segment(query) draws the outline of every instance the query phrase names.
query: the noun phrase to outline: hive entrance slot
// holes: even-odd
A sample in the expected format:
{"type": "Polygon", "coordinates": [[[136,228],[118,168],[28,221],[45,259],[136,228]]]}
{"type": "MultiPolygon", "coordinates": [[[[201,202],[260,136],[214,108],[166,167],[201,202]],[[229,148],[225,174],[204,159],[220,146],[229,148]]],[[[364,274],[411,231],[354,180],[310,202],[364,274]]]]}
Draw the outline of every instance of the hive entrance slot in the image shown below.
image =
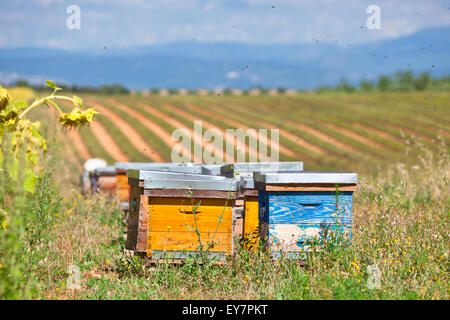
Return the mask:
{"type": "Polygon", "coordinates": [[[322,205],[321,203],[301,203],[301,206],[306,209],[314,209],[322,205]]]}
{"type": "MultiPolygon", "coordinates": [[[[185,214],[194,214],[194,210],[191,210],[179,209],[179,212],[185,214]]],[[[196,214],[202,213],[201,212],[200,210],[196,210],[195,213],[196,214]]]]}

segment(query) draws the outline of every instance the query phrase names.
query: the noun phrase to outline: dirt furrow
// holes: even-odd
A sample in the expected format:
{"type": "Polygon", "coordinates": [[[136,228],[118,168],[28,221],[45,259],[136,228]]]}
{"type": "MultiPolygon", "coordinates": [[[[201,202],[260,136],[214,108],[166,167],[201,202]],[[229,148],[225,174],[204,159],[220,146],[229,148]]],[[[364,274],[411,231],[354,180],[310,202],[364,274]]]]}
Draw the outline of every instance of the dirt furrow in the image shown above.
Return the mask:
{"type": "MultiPolygon", "coordinates": [[[[361,150],[358,149],[344,143],[320,131],[308,126],[301,123],[290,120],[280,119],[290,125],[306,132],[325,142],[332,144],[339,148],[349,152],[357,153],[361,153],[361,150]]],[[[304,147],[308,146],[308,149],[315,149],[317,153],[322,154],[329,153],[327,150],[317,146],[309,142],[302,139],[297,135],[285,130],[280,129],[280,133],[286,138],[296,143],[301,142],[304,147]]],[[[269,112],[274,109],[266,105],[261,103],[257,103],[258,108],[262,109],[269,112]]]]}
{"type": "MultiPolygon", "coordinates": [[[[54,134],[55,134],[59,144],[61,145],[63,152],[64,155],[68,162],[69,168],[72,166],[76,167],[77,169],[81,171],[83,166],[81,162],[82,159],[79,159],[76,155],[73,148],[72,149],[72,144],[67,143],[67,140],[65,136],[63,140],[62,133],[63,135],[67,132],[65,129],[61,129],[61,131],[57,128],[55,128],[54,134]]],[[[49,109],[49,113],[51,117],[54,121],[57,121],[57,113],[56,108],[52,107],[49,109]]],[[[89,154],[89,152],[86,146],[85,148],[88,152],[89,154]]],[[[75,149],[79,150],[76,146],[75,149]]],[[[83,160],[87,160],[85,159],[83,158],[83,160]]],[[[69,139],[71,139],[70,136],[69,139]]]]}
{"type": "Polygon", "coordinates": [[[112,121],[114,122],[117,127],[127,138],[130,144],[131,144],[141,153],[150,159],[156,162],[163,162],[164,158],[155,150],[145,140],[134,128],[115,113],[110,110],[106,107],[97,102],[90,99],[85,99],[87,104],[95,108],[112,121]]]}
{"type": "MultiPolygon", "coordinates": [[[[294,134],[284,129],[279,129],[280,135],[289,140],[297,144],[318,154],[323,155],[327,154],[327,151],[303,139],[297,135],[294,134]]],[[[267,127],[268,128],[276,128],[274,125],[266,122],[260,122],[260,124],[267,127]]]]}
{"type": "MultiPolygon", "coordinates": [[[[167,130],[152,121],[147,117],[143,114],[139,112],[124,104],[112,99],[108,99],[107,101],[116,107],[125,112],[137,120],[161,139],[165,144],[171,148],[175,147],[179,143],[171,139],[173,138],[171,136],[167,131],[167,130]]],[[[184,154],[190,153],[188,149],[182,148],[184,154]]],[[[134,102],[137,103],[137,101],[134,102]]]]}
{"type": "MultiPolygon", "coordinates": [[[[107,153],[114,159],[119,162],[128,162],[129,160],[128,156],[121,150],[119,146],[108,132],[100,122],[94,120],[89,126],[89,127],[99,143],[105,151],[107,153]]],[[[62,103],[68,106],[72,106],[67,102],[62,103]]]]}
{"type": "Polygon", "coordinates": [[[407,128],[404,127],[395,123],[377,118],[373,119],[379,122],[386,126],[404,133],[410,136],[419,138],[429,142],[436,142],[434,141],[436,140],[429,136],[411,129],[407,128]]]}
{"type": "MultiPolygon", "coordinates": [[[[315,145],[288,131],[284,129],[278,128],[279,130],[280,136],[303,147],[304,148],[316,153],[322,155],[328,154],[327,150],[324,149],[315,145]]],[[[259,120],[258,123],[269,128],[276,128],[274,125],[262,120],[259,120]]],[[[274,109],[267,106],[260,104],[257,106],[267,111],[271,111],[274,109]]],[[[293,152],[293,151],[280,145],[280,152],[282,147],[287,152],[293,152]]],[[[247,106],[241,105],[242,109],[247,108],[247,106]]],[[[261,110],[254,111],[257,112],[261,110]]]]}
{"type": "MultiPolygon", "coordinates": [[[[166,122],[172,126],[178,129],[186,129],[194,139],[194,141],[202,141],[203,145],[208,145],[210,141],[208,141],[201,136],[192,129],[188,127],[182,122],[172,118],[163,112],[147,104],[141,102],[135,101],[135,103],[148,112],[166,122]]],[[[201,157],[197,157],[194,152],[194,162],[199,163],[203,163],[203,151],[201,157]]],[[[223,159],[223,155],[221,150],[215,150],[218,157],[223,159]]]]}
{"type": "MultiPolygon", "coordinates": [[[[219,130],[222,134],[226,136],[227,141],[230,141],[234,137],[232,137],[224,130],[211,123],[204,119],[200,119],[196,116],[190,113],[180,109],[168,104],[165,104],[166,109],[171,110],[169,111],[175,112],[182,116],[191,121],[195,121],[200,120],[202,121],[202,126],[206,127],[208,129],[215,129],[219,130]]],[[[243,149],[245,149],[248,155],[251,149],[253,153],[255,150],[249,148],[248,144],[243,144],[239,141],[237,141],[237,147],[243,149]]],[[[229,157],[234,157],[234,150],[232,156],[230,153],[229,157]]],[[[223,158],[223,153],[222,156],[223,158]]]]}
{"type": "Polygon", "coordinates": [[[80,133],[76,129],[72,129],[66,130],[68,129],[63,129],[62,134],[67,136],[72,142],[73,146],[74,146],[78,153],[84,161],[88,160],[88,159],[92,158],[92,156],[89,150],[83,141],[83,140],[80,133]]]}
{"type": "MultiPolygon", "coordinates": [[[[258,121],[259,124],[264,126],[268,129],[279,129],[280,138],[281,136],[301,146],[314,152],[322,155],[326,154],[325,150],[310,143],[299,137],[294,135],[287,131],[283,129],[278,128],[272,124],[265,122],[258,121]]],[[[284,146],[280,145],[278,150],[282,153],[295,158],[304,157],[304,155],[301,155],[292,150],[291,150],[284,146]]],[[[229,125],[237,128],[241,128],[247,130],[249,127],[239,122],[235,121],[231,119],[220,119],[229,125]]],[[[190,105],[193,109],[206,115],[217,119],[217,115],[209,111],[194,105],[190,105]]],[[[263,138],[262,142],[270,146],[270,141],[263,138]]],[[[220,105],[215,107],[220,108],[220,105]]]]}
{"type": "Polygon", "coordinates": [[[350,138],[359,142],[375,148],[377,148],[381,150],[385,150],[389,148],[379,143],[360,135],[352,131],[342,127],[340,127],[334,124],[330,123],[325,123],[324,125],[331,129],[332,129],[350,138]]]}
{"type": "Polygon", "coordinates": [[[128,162],[129,160],[128,156],[121,150],[119,146],[108,132],[103,125],[101,125],[98,121],[94,121],[90,126],[93,133],[103,148],[112,158],[118,162],[128,162]]]}
{"type": "Polygon", "coordinates": [[[390,134],[388,133],[360,123],[355,122],[351,124],[360,129],[368,132],[378,136],[381,138],[391,141],[394,141],[399,143],[404,144],[405,141],[398,137],[390,134]]]}
{"type": "MultiPolygon", "coordinates": [[[[196,105],[188,103],[186,106],[193,110],[210,118],[222,121],[226,124],[234,129],[239,129],[246,130],[251,128],[241,123],[227,118],[226,119],[214,113],[200,107],[196,105]]],[[[270,161],[271,157],[263,155],[258,154],[258,150],[253,149],[247,144],[237,140],[236,145],[237,149],[245,149],[247,154],[254,152],[253,154],[257,154],[259,161],[270,161]]],[[[259,135],[258,131],[254,130],[257,132],[248,132],[249,136],[255,139],[261,143],[273,148],[273,152],[277,151],[277,146],[271,146],[271,140],[268,140],[267,137],[259,135]]],[[[294,158],[299,158],[303,156],[289,150],[282,146],[278,146],[278,151],[283,153],[294,158]]],[[[234,137],[229,133],[228,134],[225,129],[225,134],[228,141],[234,141],[234,137]]],[[[212,105],[217,108],[220,108],[220,106],[212,105]]]]}
{"type": "Polygon", "coordinates": [[[362,152],[358,149],[344,143],[327,134],[324,133],[316,129],[297,122],[292,121],[288,121],[288,124],[299,129],[308,133],[323,141],[333,145],[341,149],[350,152],[359,153],[362,152]]]}

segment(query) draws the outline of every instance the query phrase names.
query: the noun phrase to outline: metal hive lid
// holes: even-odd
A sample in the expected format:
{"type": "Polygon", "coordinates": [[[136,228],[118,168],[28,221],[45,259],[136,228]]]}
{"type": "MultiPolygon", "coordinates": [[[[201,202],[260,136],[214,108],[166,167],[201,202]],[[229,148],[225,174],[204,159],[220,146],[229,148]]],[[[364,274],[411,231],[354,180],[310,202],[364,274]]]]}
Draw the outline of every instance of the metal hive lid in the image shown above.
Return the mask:
{"type": "Polygon", "coordinates": [[[143,162],[119,162],[114,164],[117,170],[128,170],[132,169],[137,170],[152,170],[165,171],[176,172],[197,173],[201,173],[202,169],[201,164],[187,163],[169,163],[153,162],[155,163],[147,162],[149,163],[143,162]]]}
{"type": "Polygon", "coordinates": [[[254,181],[259,183],[272,184],[311,184],[315,183],[320,184],[357,184],[358,180],[358,176],[356,173],[342,172],[333,172],[311,171],[303,171],[299,172],[254,172],[253,177],[254,181]]]}
{"type": "Polygon", "coordinates": [[[152,179],[144,179],[144,189],[170,189],[193,190],[223,191],[236,191],[236,181],[231,179],[211,180],[204,180],[182,179],[173,180],[169,179],[154,180],[152,179]]]}
{"type": "Polygon", "coordinates": [[[103,176],[107,175],[111,176],[116,175],[116,171],[114,166],[108,166],[104,167],[98,168],[94,170],[94,175],[98,175],[96,176],[103,175],[103,176]]]}
{"type": "Polygon", "coordinates": [[[222,168],[223,164],[204,164],[201,166],[202,170],[202,174],[204,174],[220,176],[221,172],[221,166],[222,168]]]}
{"type": "Polygon", "coordinates": [[[128,178],[140,180],[164,180],[162,179],[171,180],[181,179],[190,180],[225,180],[226,178],[222,176],[218,176],[201,174],[186,173],[174,172],[161,171],[153,170],[137,170],[130,169],[128,172],[128,178]]]}
{"type": "Polygon", "coordinates": [[[239,186],[241,190],[250,189],[255,189],[254,185],[254,181],[253,177],[243,176],[241,178],[240,176],[240,181],[239,186]]]}
{"type": "Polygon", "coordinates": [[[298,161],[296,162],[246,162],[230,164],[226,164],[221,167],[221,174],[232,174],[235,172],[239,172],[240,174],[246,172],[252,172],[256,171],[265,172],[290,171],[303,171],[303,162],[298,161]]]}

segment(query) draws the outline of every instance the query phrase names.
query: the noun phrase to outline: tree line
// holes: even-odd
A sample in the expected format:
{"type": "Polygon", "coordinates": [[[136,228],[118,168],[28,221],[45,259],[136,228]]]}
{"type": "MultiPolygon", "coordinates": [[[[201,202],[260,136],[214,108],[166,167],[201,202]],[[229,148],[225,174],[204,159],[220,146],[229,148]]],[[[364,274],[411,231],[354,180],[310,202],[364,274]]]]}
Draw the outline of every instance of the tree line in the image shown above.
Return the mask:
{"type": "MultiPolygon", "coordinates": [[[[107,95],[116,94],[129,94],[130,90],[124,86],[119,84],[108,85],[96,86],[98,87],[92,86],[85,86],[75,85],[59,84],[58,82],[58,87],[65,91],[75,93],[81,93],[104,94],[109,94],[107,95]]],[[[33,89],[37,91],[45,91],[49,89],[44,85],[34,85],[30,84],[27,80],[23,79],[19,79],[11,86],[24,87],[28,87],[33,89]]]]}
{"type": "Polygon", "coordinates": [[[319,92],[331,91],[350,92],[359,91],[366,92],[377,91],[381,92],[394,91],[422,91],[426,90],[439,91],[446,91],[450,90],[450,76],[438,77],[431,77],[428,73],[424,72],[416,75],[410,70],[400,70],[391,76],[387,75],[381,75],[374,81],[363,80],[357,85],[353,85],[346,78],[341,79],[336,86],[320,86],[315,90],[319,92]]]}
{"type": "MultiPolygon", "coordinates": [[[[428,73],[424,72],[416,75],[410,70],[401,70],[391,75],[381,75],[375,80],[362,80],[357,84],[353,84],[345,78],[342,78],[335,86],[325,85],[320,86],[313,90],[317,92],[377,92],[400,91],[422,91],[426,90],[437,91],[450,91],[450,76],[438,77],[433,77],[428,73]]],[[[65,91],[76,93],[85,93],[110,95],[119,94],[130,94],[131,90],[120,84],[96,86],[88,86],[57,84],[65,91]]],[[[32,85],[27,80],[19,79],[12,85],[20,87],[29,87],[37,91],[41,91],[48,90],[44,85],[32,85]]],[[[262,95],[268,94],[271,89],[261,86],[256,87],[262,95]]],[[[226,88],[220,91],[225,95],[232,95],[232,88],[226,88]]],[[[178,94],[178,89],[171,88],[166,90],[168,94],[178,94]]],[[[158,94],[161,89],[153,88],[146,91],[152,94],[158,94]]],[[[282,94],[288,90],[283,87],[279,87],[275,89],[282,94]]],[[[249,94],[250,89],[241,90],[243,95],[249,94]]],[[[186,90],[188,94],[196,94],[196,90],[186,90]]],[[[307,90],[298,90],[300,92],[307,90]]]]}

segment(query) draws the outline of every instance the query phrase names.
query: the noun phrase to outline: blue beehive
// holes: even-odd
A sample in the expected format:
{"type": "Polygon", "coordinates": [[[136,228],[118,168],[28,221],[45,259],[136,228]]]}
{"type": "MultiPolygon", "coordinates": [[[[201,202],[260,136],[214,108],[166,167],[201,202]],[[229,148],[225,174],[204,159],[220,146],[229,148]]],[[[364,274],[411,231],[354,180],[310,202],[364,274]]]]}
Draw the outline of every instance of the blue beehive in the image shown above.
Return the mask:
{"type": "Polygon", "coordinates": [[[258,190],[260,233],[260,238],[275,258],[282,256],[296,258],[311,250],[311,246],[321,246],[326,242],[347,239],[351,239],[353,200],[353,193],[356,188],[357,180],[357,174],[353,173],[331,172],[312,172],[305,171],[296,173],[290,172],[265,173],[259,172],[254,173],[255,186],[258,190]]]}

